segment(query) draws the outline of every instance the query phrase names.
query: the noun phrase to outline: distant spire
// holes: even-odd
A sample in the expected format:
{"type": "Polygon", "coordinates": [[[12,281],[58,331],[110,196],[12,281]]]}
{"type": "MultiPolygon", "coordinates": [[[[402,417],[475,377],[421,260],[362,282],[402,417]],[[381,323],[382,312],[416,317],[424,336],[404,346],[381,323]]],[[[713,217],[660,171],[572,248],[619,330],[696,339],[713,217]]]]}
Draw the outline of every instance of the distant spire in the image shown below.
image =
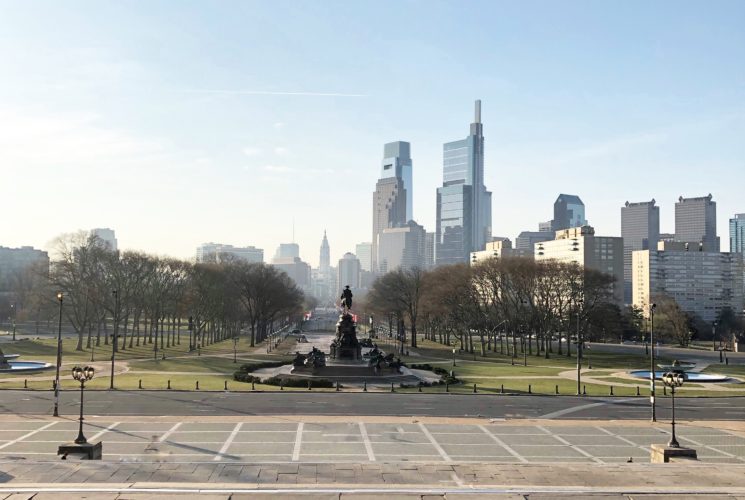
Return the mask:
{"type": "Polygon", "coordinates": [[[480,123],[481,121],[481,100],[476,100],[475,103],[475,122],[473,123],[480,123]]]}

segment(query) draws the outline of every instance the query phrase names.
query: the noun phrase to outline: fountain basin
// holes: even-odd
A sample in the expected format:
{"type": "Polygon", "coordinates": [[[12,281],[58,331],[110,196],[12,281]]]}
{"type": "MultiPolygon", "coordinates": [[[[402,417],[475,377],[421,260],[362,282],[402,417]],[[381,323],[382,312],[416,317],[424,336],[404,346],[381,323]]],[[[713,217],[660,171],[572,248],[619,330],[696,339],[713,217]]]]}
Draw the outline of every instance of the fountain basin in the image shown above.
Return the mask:
{"type": "MultiPolygon", "coordinates": [[[[731,380],[728,376],[717,374],[713,374],[694,372],[684,372],[685,380],[691,382],[709,383],[724,382],[731,380]]],[[[649,380],[650,378],[650,371],[646,370],[637,370],[629,372],[632,377],[649,380]]],[[[662,377],[669,371],[661,370],[655,372],[655,380],[662,380],[662,377]]]]}
{"type": "Polygon", "coordinates": [[[40,371],[52,368],[52,364],[43,362],[27,361],[8,361],[9,368],[0,368],[0,373],[24,373],[40,371]]]}

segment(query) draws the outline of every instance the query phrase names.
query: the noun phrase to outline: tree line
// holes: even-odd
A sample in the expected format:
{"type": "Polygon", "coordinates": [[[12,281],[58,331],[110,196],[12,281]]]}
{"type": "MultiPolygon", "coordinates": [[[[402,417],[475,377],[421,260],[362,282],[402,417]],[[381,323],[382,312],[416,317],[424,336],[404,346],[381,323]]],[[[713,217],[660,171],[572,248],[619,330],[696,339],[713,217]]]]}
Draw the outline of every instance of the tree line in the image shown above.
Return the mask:
{"type": "Polygon", "coordinates": [[[132,251],[111,251],[96,237],[81,232],[59,236],[54,242],[55,254],[47,274],[34,271],[34,278],[25,281],[26,286],[16,292],[26,317],[39,323],[56,324],[53,319],[59,306],[57,292],[62,294],[62,315],[77,334],[77,350],[117,341],[111,346],[115,350],[122,350],[151,343],[156,350],[181,343],[181,333],[185,326],[190,332],[190,347],[197,348],[246,332],[252,346],[264,339],[278,323],[301,318],[305,299],[303,293],[285,273],[269,265],[236,260],[220,263],[195,264],[182,260],[132,251]]]}
{"type": "MultiPolygon", "coordinates": [[[[460,349],[473,353],[478,351],[483,355],[489,350],[516,355],[517,351],[549,357],[550,353],[571,355],[572,345],[578,341],[602,341],[645,340],[649,326],[641,310],[633,307],[620,307],[613,297],[614,277],[573,263],[515,257],[485,259],[470,266],[466,264],[443,266],[426,271],[417,268],[390,272],[376,280],[365,300],[365,309],[377,319],[376,323],[416,347],[418,333],[422,338],[449,345],[458,345],[460,349]]],[[[696,328],[670,297],[656,297],[660,307],[655,318],[655,331],[659,338],[687,345],[693,335],[706,338],[704,330],[696,328]]]]}

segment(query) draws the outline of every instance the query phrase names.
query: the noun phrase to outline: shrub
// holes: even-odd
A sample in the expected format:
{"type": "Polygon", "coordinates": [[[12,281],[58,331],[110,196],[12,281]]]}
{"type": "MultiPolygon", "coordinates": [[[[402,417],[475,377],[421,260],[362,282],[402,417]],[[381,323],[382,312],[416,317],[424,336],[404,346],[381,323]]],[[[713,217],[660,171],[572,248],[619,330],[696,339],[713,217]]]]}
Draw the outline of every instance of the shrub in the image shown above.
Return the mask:
{"type": "Polygon", "coordinates": [[[285,387],[307,387],[309,379],[313,388],[331,388],[335,387],[335,383],[328,379],[313,379],[291,378],[285,378],[277,376],[274,376],[263,380],[262,384],[278,386],[281,385],[285,387]]]}

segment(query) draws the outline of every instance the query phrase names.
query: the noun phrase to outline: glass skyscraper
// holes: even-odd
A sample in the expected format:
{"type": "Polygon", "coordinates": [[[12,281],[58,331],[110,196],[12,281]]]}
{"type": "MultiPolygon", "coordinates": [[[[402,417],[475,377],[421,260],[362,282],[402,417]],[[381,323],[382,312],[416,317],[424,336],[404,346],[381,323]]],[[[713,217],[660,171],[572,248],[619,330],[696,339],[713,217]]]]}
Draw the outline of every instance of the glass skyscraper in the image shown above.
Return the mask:
{"type": "Polygon", "coordinates": [[[560,194],[554,204],[554,218],[552,224],[553,231],[563,230],[575,227],[581,227],[587,225],[585,217],[585,206],[579,197],[575,195],[560,194]]]}
{"type": "Polygon", "coordinates": [[[478,99],[475,104],[475,119],[470,128],[470,134],[465,139],[444,144],[443,151],[443,186],[437,189],[436,260],[437,265],[467,262],[471,251],[482,250],[491,238],[491,194],[484,185],[484,145],[483,126],[481,122],[481,103],[478,99]]]}
{"type": "Polygon", "coordinates": [[[736,214],[734,218],[729,219],[730,247],[730,253],[736,253],[745,254],[745,213],[736,214]]]}
{"type": "Polygon", "coordinates": [[[380,179],[395,177],[402,179],[404,188],[406,192],[406,210],[405,221],[413,220],[413,185],[412,162],[410,154],[410,143],[401,141],[384,144],[384,159],[383,159],[380,179]]]}

